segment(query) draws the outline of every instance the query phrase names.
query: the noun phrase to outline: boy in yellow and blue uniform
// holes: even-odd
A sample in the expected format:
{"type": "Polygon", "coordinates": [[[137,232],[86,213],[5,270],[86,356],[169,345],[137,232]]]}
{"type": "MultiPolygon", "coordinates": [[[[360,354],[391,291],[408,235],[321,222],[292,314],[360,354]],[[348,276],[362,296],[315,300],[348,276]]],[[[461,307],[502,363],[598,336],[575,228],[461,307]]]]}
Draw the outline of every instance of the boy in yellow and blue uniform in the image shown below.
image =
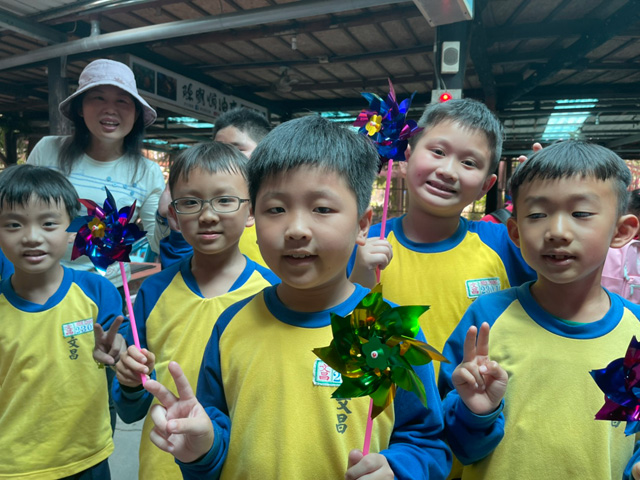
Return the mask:
{"type": "Polygon", "coordinates": [[[424,304],[432,307],[419,320],[430,344],[441,352],[446,340],[470,304],[482,295],[520,284],[535,277],[535,273],[524,262],[518,249],[509,239],[505,225],[469,221],[461,216],[462,210],[475,200],[481,199],[496,181],[495,172],[502,152],[503,130],[498,118],[483,104],[470,98],[428,105],[418,124],[425,129],[411,138],[406,153],[406,179],[408,199],[408,212],[401,217],[389,219],[386,224],[386,240],[380,240],[381,223],[371,227],[367,244],[357,248],[351,279],[371,288],[376,283],[375,268],[379,265],[386,267],[379,273],[385,297],[400,305],[424,304]]]}
{"type": "Polygon", "coordinates": [[[185,478],[249,478],[256,474],[265,479],[298,478],[344,478],[366,478],[444,479],[450,468],[451,457],[443,438],[442,414],[432,364],[415,367],[425,387],[428,408],[412,393],[399,389],[392,405],[374,420],[370,455],[355,449],[363,443],[368,414],[369,398],[335,399],[330,396],[341,380],[312,353],[312,349],[331,342],[330,314],[348,315],[370,290],[348,281],[345,268],[356,242],[364,244],[371,217],[369,201],[378,163],[377,153],[368,139],[315,115],[283,123],[267,135],[254,152],[249,167],[250,195],[256,218],[256,229],[263,258],[283,282],[232,306],[221,315],[208,343],[199,377],[196,400],[177,363],[169,365],[178,389],[177,397],[156,382],[148,381],[146,387],[163,403],[151,411],[156,425],[152,439],[161,449],[171,451],[178,460],[185,478]]]}
{"type": "Polygon", "coordinates": [[[60,262],[66,251],[70,235],[66,230],[79,208],[76,190],[62,174],[43,167],[20,165],[7,168],[0,175],[0,247],[16,270],[0,282],[0,417],[0,478],[56,479],[85,474],[83,478],[110,479],[107,459],[113,450],[105,371],[97,368],[93,354],[97,341],[94,337],[94,322],[106,330],[112,325],[120,325],[120,297],[115,287],[103,277],[63,267],[60,262]]]}
{"type": "Polygon", "coordinates": [[[622,247],[634,236],[638,226],[637,217],[626,213],[631,174],[624,161],[606,148],[577,141],[565,141],[545,148],[518,167],[511,180],[511,192],[514,203],[513,217],[507,222],[510,236],[521,249],[525,259],[538,274],[538,279],[520,286],[482,297],[472,304],[448,340],[444,352],[453,363],[442,366],[440,377],[441,391],[459,387],[451,381],[452,369],[462,359],[463,345],[468,329],[486,322],[491,326],[490,357],[508,372],[509,380],[504,401],[504,414],[489,422],[468,413],[453,391],[444,400],[448,430],[466,430],[467,437],[451,444],[454,452],[465,464],[462,479],[484,479],[541,478],[556,480],[575,478],[600,480],[628,478],[635,441],[634,436],[625,436],[623,422],[595,421],[594,416],[604,403],[604,395],[589,373],[624,355],[632,337],[640,335],[640,307],[601,288],[601,275],[608,249],[622,247]]]}
{"type": "MultiPolygon", "coordinates": [[[[270,129],[269,121],[262,114],[247,107],[238,107],[226,112],[216,119],[213,134],[213,140],[233,146],[249,159],[259,142],[266,136],[270,129]]],[[[163,234],[167,234],[165,230],[171,227],[166,237],[160,241],[160,262],[163,269],[174,263],[191,255],[192,249],[179,230],[175,230],[175,225],[170,218],[164,218],[163,215],[168,215],[165,211],[168,207],[167,203],[170,199],[169,191],[165,191],[162,196],[157,215],[158,221],[165,226],[163,234]]],[[[261,265],[265,266],[257,245],[254,225],[245,229],[239,244],[241,252],[248,257],[261,265]]]]}
{"type": "MultiPolygon", "coordinates": [[[[140,374],[150,373],[155,360],[155,375],[161,383],[170,381],[167,365],[171,359],[179,361],[190,381],[195,384],[206,344],[216,320],[227,307],[277,282],[277,277],[269,270],[255,263],[241,253],[238,244],[245,228],[254,224],[250,211],[246,177],[247,159],[233,147],[217,142],[196,145],[182,152],[172,166],[169,183],[173,200],[169,212],[180,227],[185,239],[193,248],[193,254],[144,281],[136,297],[134,312],[138,325],[142,352],[131,346],[118,365],[117,379],[113,388],[117,411],[125,422],[130,423],[144,418],[154,398],[142,388],[140,374]]],[[[148,438],[154,423],[148,417],[144,424],[140,452],[140,478],[167,479],[182,478],[172,456],[154,447],[148,438]]],[[[127,337],[129,346],[134,344],[130,331],[127,337]]]]}
{"type": "Polygon", "coordinates": [[[13,266],[6,257],[0,249],[0,280],[7,278],[13,273],[13,266]]]}

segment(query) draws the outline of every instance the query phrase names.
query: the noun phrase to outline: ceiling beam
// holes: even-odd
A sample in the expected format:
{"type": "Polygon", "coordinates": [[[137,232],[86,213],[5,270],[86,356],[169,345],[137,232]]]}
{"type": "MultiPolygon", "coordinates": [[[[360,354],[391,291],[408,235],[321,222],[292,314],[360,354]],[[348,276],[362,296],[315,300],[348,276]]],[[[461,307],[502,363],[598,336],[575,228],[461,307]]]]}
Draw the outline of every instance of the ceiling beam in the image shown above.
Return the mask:
{"type": "Polygon", "coordinates": [[[573,65],[576,61],[615,36],[621,31],[626,29],[631,25],[637,22],[640,17],[639,0],[633,0],[626,3],[613,14],[602,22],[598,29],[589,32],[567,48],[561,56],[551,57],[546,66],[535,72],[522,82],[522,84],[508,95],[500,99],[501,104],[507,105],[533,90],[543,82],[556,74],[561,70],[573,65]]]}
{"type": "Polygon", "coordinates": [[[621,146],[630,144],[640,142],[640,134],[635,134],[619,139],[617,139],[607,143],[606,146],[609,148],[615,148],[621,146]]]}
{"type": "Polygon", "coordinates": [[[370,52],[351,55],[340,55],[302,59],[292,60],[283,60],[263,62],[257,62],[230,64],[206,65],[194,67],[200,70],[204,71],[221,72],[239,70],[245,70],[287,67],[295,67],[315,65],[345,63],[352,63],[362,61],[389,58],[395,58],[419,54],[429,53],[433,51],[433,45],[421,45],[402,49],[396,49],[370,52]]]}
{"type": "Polygon", "coordinates": [[[29,20],[24,17],[17,16],[3,9],[0,9],[0,27],[4,27],[25,36],[50,44],[55,44],[67,41],[67,35],[45,25],[29,20]]]}
{"type": "Polygon", "coordinates": [[[81,39],[45,47],[22,54],[0,59],[0,71],[15,67],[29,65],[62,56],[99,51],[112,47],[145,43],[168,38],[182,37],[186,35],[239,28],[320,15],[342,12],[389,4],[401,3],[405,0],[310,0],[310,1],[281,4],[226,14],[152,25],[104,34],[90,36],[81,39]]]}
{"type": "Polygon", "coordinates": [[[162,47],[174,47],[185,44],[189,45],[226,42],[231,41],[246,41],[284,35],[305,34],[336,29],[349,28],[383,22],[402,20],[421,16],[420,11],[413,5],[408,6],[398,6],[369,12],[337,16],[333,16],[318,20],[306,21],[296,20],[280,25],[260,25],[255,27],[238,30],[225,31],[193,35],[160,41],[153,44],[153,48],[162,47]]]}

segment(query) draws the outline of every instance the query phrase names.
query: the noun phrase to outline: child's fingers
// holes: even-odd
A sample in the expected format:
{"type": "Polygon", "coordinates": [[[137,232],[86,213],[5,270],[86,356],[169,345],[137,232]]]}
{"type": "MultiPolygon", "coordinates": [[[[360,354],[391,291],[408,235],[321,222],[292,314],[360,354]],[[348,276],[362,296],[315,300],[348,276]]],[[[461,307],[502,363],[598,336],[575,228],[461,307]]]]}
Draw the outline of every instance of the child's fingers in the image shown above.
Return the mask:
{"type": "Polygon", "coordinates": [[[357,449],[354,449],[349,452],[348,459],[348,468],[350,468],[355,465],[364,457],[363,452],[357,449]]]}
{"type": "MultiPolygon", "coordinates": [[[[167,409],[174,405],[178,400],[178,399],[174,394],[161,384],[158,382],[153,380],[149,380],[144,384],[144,388],[150,393],[156,397],[161,404],[167,409]]],[[[157,426],[156,418],[152,416],[152,418],[157,426]]],[[[166,412],[164,417],[166,420],[166,412]]]]}
{"type": "Polygon", "coordinates": [[[169,364],[168,368],[174,380],[178,393],[178,395],[181,400],[185,400],[194,399],[195,397],[193,390],[187,378],[184,374],[180,366],[177,362],[172,361],[169,364]]]}
{"type": "Polygon", "coordinates": [[[635,463],[632,468],[632,475],[634,480],[640,480],[640,462],[636,463],[635,463]]]}
{"type": "Polygon", "coordinates": [[[494,380],[501,381],[506,383],[508,380],[508,375],[506,371],[495,361],[490,361],[485,364],[486,370],[485,375],[491,376],[494,380]]]}
{"type": "Polygon", "coordinates": [[[476,356],[483,356],[487,357],[489,354],[489,342],[490,328],[488,322],[483,322],[480,328],[478,335],[476,346],[476,356]]]}
{"type": "Polygon", "coordinates": [[[111,325],[108,330],[106,340],[107,345],[112,345],[116,336],[121,325],[124,320],[124,316],[118,316],[111,325]]]}
{"type": "Polygon", "coordinates": [[[458,368],[456,384],[460,385],[464,383],[468,385],[472,386],[477,389],[485,389],[485,384],[484,379],[481,374],[473,364],[469,364],[466,366],[458,368]]]}
{"type": "Polygon", "coordinates": [[[166,452],[171,453],[173,447],[173,443],[169,442],[167,437],[163,436],[157,428],[153,428],[150,432],[149,437],[152,443],[162,450],[166,452]]]}
{"type": "Polygon", "coordinates": [[[94,323],[93,327],[94,331],[94,335],[96,338],[97,339],[101,339],[104,334],[104,331],[102,327],[99,323],[94,323]]]}
{"type": "Polygon", "coordinates": [[[144,353],[148,351],[143,348],[142,350],[138,349],[135,345],[130,345],[127,349],[127,356],[133,358],[137,363],[146,364],[147,362],[147,357],[144,353]]]}
{"type": "Polygon", "coordinates": [[[470,362],[474,360],[476,356],[476,345],[477,327],[473,325],[469,327],[466,335],[463,348],[463,363],[470,362]]]}
{"type": "Polygon", "coordinates": [[[202,420],[198,418],[182,418],[178,419],[172,419],[167,422],[167,432],[171,434],[179,434],[197,437],[205,436],[210,430],[209,428],[210,422],[202,422],[202,420]]]}

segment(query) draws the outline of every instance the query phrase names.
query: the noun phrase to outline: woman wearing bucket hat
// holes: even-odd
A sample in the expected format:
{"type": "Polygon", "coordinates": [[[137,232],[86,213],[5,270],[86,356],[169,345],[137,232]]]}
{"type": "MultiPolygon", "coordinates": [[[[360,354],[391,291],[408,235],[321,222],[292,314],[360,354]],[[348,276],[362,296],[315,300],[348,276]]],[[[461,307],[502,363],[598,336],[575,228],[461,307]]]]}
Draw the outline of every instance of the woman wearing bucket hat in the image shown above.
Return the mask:
{"type": "MultiPolygon", "coordinates": [[[[154,162],[140,155],[144,129],[156,120],[156,112],[138,93],[133,72],[127,65],[113,60],[99,59],[88,64],[81,73],[77,90],[59,105],[60,112],[74,123],[74,133],[69,136],[46,136],[35,146],[28,159],[28,163],[56,168],[66,174],[78,192],[80,198],[88,198],[101,205],[106,197],[105,186],[112,193],[118,206],[130,205],[136,200],[136,213],[141,220],[152,250],[156,250],[159,239],[155,239],[155,215],[159,199],[164,187],[164,179],[160,167],[154,162]]],[[[63,263],[73,269],[94,270],[90,260],[84,256],[70,262],[71,244],[63,263]]],[[[117,264],[108,270],[107,277],[118,287],[123,286],[117,264]]]]}

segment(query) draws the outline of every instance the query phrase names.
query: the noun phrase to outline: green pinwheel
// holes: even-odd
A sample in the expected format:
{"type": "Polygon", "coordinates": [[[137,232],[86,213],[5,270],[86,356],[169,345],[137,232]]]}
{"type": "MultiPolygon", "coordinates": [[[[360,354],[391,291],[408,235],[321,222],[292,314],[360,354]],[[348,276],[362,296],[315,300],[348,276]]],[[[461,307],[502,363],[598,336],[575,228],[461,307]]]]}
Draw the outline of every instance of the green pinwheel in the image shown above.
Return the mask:
{"type": "Polygon", "coordinates": [[[448,362],[442,354],[426,343],[415,339],[419,331],[419,317],[430,308],[426,306],[408,306],[392,307],[383,299],[381,286],[379,285],[366,295],[351,314],[345,317],[331,314],[331,323],[333,338],[329,346],[313,349],[314,353],[329,366],[342,374],[342,384],[332,394],[332,398],[350,398],[370,395],[373,402],[372,419],[378,415],[393,401],[397,387],[413,392],[417,395],[421,402],[426,406],[426,393],[421,380],[413,369],[413,365],[424,365],[433,360],[448,362]]]}

